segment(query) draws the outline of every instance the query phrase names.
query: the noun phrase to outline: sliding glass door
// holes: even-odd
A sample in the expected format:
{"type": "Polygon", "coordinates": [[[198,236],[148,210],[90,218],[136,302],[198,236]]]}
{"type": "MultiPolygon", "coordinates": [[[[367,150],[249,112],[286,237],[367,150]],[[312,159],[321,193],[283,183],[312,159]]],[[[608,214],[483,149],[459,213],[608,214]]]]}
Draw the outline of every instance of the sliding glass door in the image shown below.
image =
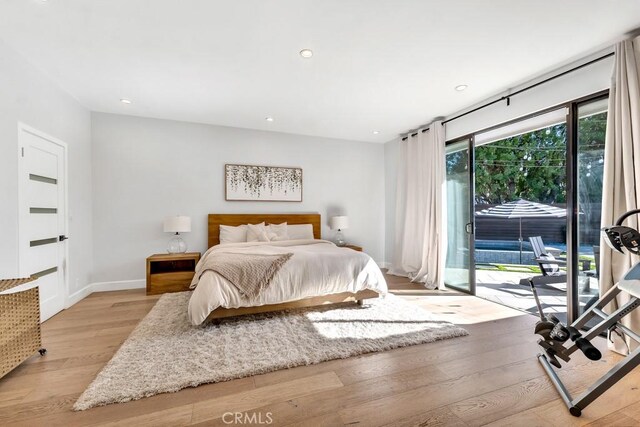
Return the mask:
{"type": "Polygon", "coordinates": [[[446,148],[446,182],[447,204],[447,233],[448,241],[445,271],[445,285],[464,292],[474,294],[475,290],[474,246],[473,199],[474,190],[473,183],[473,160],[472,139],[466,138],[448,144],[446,148]]]}
{"type": "Polygon", "coordinates": [[[447,234],[448,244],[445,269],[445,284],[450,287],[534,314],[537,309],[528,286],[529,278],[535,278],[544,309],[562,319],[575,320],[599,295],[599,252],[602,187],[608,92],[603,92],[555,107],[446,143],[447,234]]]}
{"type": "Polygon", "coordinates": [[[577,105],[577,166],[576,170],[577,178],[577,250],[578,255],[576,316],[578,316],[599,297],[599,279],[600,225],[602,205],[604,154],[608,101],[606,97],[577,105]]]}

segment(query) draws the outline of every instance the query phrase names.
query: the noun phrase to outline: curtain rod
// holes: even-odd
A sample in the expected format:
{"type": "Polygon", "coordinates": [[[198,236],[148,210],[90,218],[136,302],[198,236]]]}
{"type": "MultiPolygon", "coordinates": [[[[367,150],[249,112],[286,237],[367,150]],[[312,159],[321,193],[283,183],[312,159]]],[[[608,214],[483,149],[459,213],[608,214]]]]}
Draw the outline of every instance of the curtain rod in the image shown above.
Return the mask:
{"type": "MultiPolygon", "coordinates": [[[[442,122],[442,125],[483,109],[502,101],[506,101],[508,107],[510,104],[510,98],[556,79],[573,72],[598,62],[615,55],[615,52],[611,52],[594,59],[558,74],[531,85],[523,88],[512,93],[486,103],[466,112],[453,117],[442,122]]],[[[402,138],[402,142],[406,140],[410,137],[416,136],[419,132],[415,132],[402,138]]],[[[420,131],[423,133],[429,130],[429,127],[420,131]]]]}

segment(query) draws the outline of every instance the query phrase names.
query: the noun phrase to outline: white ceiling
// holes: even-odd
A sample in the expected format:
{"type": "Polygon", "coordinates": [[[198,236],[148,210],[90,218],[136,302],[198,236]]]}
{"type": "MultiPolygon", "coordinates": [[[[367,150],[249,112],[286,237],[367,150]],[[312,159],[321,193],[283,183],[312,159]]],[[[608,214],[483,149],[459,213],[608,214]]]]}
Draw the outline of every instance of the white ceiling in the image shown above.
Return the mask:
{"type": "Polygon", "coordinates": [[[640,25],[640,1],[559,0],[441,0],[437,1],[325,0],[47,0],[1,0],[0,5],[0,39],[37,65],[90,110],[383,143],[438,116],[450,114],[518,83],[608,45],[617,38],[640,25]],[[312,59],[302,59],[297,52],[308,47],[315,53],[312,59]],[[464,93],[453,90],[458,83],[470,85],[464,93]],[[123,105],[119,98],[130,98],[134,104],[123,105]],[[272,123],[264,121],[267,116],[275,117],[272,123]]]}

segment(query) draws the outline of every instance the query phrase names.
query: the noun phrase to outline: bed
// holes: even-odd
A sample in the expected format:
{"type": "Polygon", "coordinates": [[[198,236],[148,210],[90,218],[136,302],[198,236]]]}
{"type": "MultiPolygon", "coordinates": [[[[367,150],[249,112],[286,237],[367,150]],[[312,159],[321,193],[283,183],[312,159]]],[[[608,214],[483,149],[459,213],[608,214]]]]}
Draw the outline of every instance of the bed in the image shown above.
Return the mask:
{"type": "Polygon", "coordinates": [[[210,248],[201,259],[200,263],[206,262],[208,254],[232,253],[273,254],[293,254],[278,272],[265,292],[253,298],[244,297],[234,285],[218,273],[209,270],[201,273],[189,302],[189,318],[192,324],[197,325],[213,320],[236,316],[347,302],[362,304],[363,300],[377,297],[387,292],[387,285],[383,275],[376,263],[365,253],[338,247],[331,242],[321,239],[321,218],[319,214],[210,214],[208,218],[208,242],[210,248]],[[220,243],[220,225],[237,227],[246,224],[258,224],[263,222],[270,224],[280,224],[285,222],[289,225],[311,224],[314,239],[298,239],[275,242],[256,242],[220,243]]]}

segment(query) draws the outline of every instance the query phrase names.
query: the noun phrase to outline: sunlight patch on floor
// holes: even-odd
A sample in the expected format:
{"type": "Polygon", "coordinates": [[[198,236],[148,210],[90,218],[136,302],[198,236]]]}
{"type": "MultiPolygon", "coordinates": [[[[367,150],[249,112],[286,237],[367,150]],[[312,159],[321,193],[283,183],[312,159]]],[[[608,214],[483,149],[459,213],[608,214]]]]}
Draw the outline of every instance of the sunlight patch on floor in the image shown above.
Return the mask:
{"type": "Polygon", "coordinates": [[[465,325],[525,316],[531,316],[520,311],[491,302],[478,297],[458,293],[446,295],[446,294],[420,296],[412,295],[403,295],[395,290],[392,292],[406,300],[416,304],[429,311],[435,315],[453,323],[461,325],[465,325]],[[468,309],[473,306],[473,310],[468,309]]]}

